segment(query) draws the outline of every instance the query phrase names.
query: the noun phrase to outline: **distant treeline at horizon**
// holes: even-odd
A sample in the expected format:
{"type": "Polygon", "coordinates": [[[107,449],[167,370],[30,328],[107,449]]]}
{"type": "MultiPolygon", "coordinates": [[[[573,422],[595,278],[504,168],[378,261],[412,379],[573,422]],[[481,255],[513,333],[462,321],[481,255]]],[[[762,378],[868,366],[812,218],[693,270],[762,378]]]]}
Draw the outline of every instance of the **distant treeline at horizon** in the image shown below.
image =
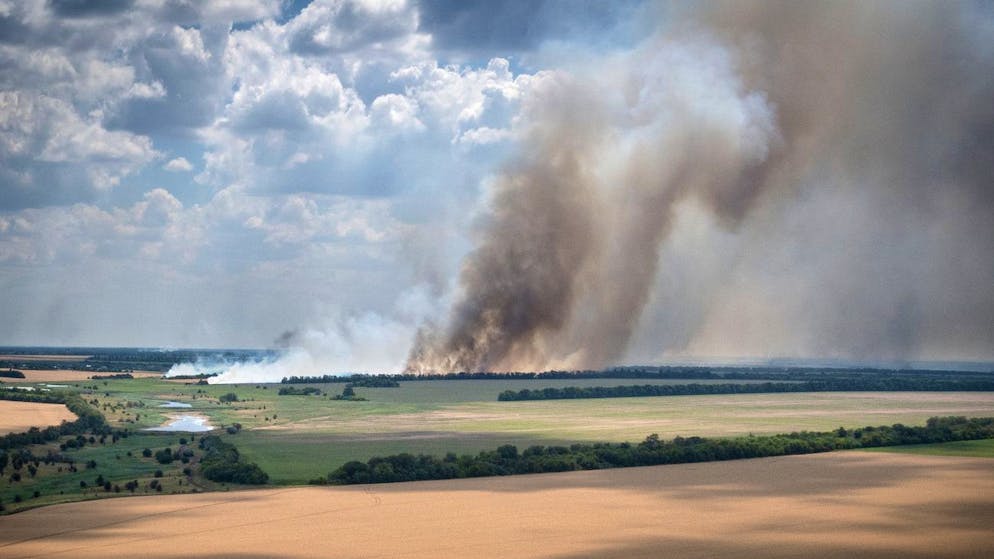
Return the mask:
{"type": "Polygon", "coordinates": [[[553,370],[541,372],[468,372],[423,374],[401,373],[370,374],[366,373],[338,374],[328,374],[316,376],[291,376],[282,378],[280,382],[286,384],[350,383],[361,386],[360,382],[376,383],[376,379],[389,379],[396,381],[473,380],[585,379],[608,378],[647,379],[747,380],[798,381],[831,380],[861,378],[871,375],[880,378],[933,378],[937,380],[980,380],[994,377],[994,372],[914,369],[896,369],[797,367],[732,367],[634,366],[595,370],[577,370],[571,371],[553,370]]]}
{"type": "Polygon", "coordinates": [[[605,387],[601,386],[530,389],[502,391],[498,396],[498,401],[532,401],[536,400],[682,396],[775,393],[826,392],[919,392],[924,391],[947,392],[985,392],[994,391],[994,380],[914,378],[910,379],[892,378],[850,378],[791,382],[766,382],[748,383],[656,385],[640,385],[605,387]]]}
{"type": "Polygon", "coordinates": [[[168,349],[146,348],[68,347],[0,347],[0,368],[10,368],[30,370],[82,370],[100,373],[125,373],[137,370],[157,372],[165,372],[177,364],[202,361],[213,362],[236,362],[277,356],[277,352],[270,350],[227,349],[221,350],[195,349],[168,349]],[[21,356],[31,356],[31,359],[22,359],[21,356]]]}

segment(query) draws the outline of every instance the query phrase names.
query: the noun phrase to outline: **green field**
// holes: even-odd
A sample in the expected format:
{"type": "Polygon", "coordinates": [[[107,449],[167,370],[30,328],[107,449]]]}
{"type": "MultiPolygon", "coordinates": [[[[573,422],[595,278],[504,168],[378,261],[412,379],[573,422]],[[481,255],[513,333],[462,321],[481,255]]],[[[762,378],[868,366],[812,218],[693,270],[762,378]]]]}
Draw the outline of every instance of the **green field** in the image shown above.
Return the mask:
{"type": "MultiPolygon", "coordinates": [[[[11,482],[10,477],[12,468],[7,467],[6,476],[0,483],[0,500],[9,507],[13,506],[17,495],[22,497],[24,508],[86,499],[126,495],[132,494],[124,486],[130,480],[140,481],[141,485],[133,494],[147,494],[152,491],[147,485],[150,480],[157,479],[162,483],[164,493],[185,492],[192,489],[182,472],[183,465],[179,462],[163,465],[150,458],[143,457],[141,451],[145,448],[158,449],[166,447],[177,448],[180,436],[190,438],[190,434],[147,434],[139,433],[122,440],[115,444],[110,443],[89,445],[81,449],[66,452],[74,457],[77,471],[71,473],[65,464],[39,465],[36,475],[31,477],[23,468],[21,482],[11,482]],[[108,491],[96,484],[98,476],[118,486],[118,492],[108,491]],[[153,475],[158,469],[164,474],[158,478],[153,475]],[[96,465],[91,468],[86,464],[92,461],[96,465]],[[40,493],[40,497],[33,497],[35,491],[40,493]]],[[[43,455],[49,450],[55,452],[59,450],[57,444],[33,446],[34,455],[43,455]]],[[[199,484],[200,489],[214,488],[212,484],[199,484]]]]}
{"type": "MultiPolygon", "coordinates": [[[[129,400],[143,406],[137,428],[158,425],[167,415],[184,412],[153,407],[167,400],[189,403],[192,410],[209,416],[216,426],[241,423],[245,428],[231,440],[249,460],[257,462],[278,484],[301,483],[323,475],[344,462],[400,452],[443,454],[447,452],[471,453],[505,444],[526,445],[603,441],[637,441],[654,432],[662,436],[730,436],[896,423],[917,424],[934,415],[991,415],[994,411],[994,393],[807,393],[497,402],[496,397],[501,391],[550,386],[608,386],[633,382],[625,379],[469,380],[402,382],[399,388],[357,388],[357,393],[368,401],[335,401],[323,396],[277,396],[279,385],[188,385],[149,379],[136,379],[99,385],[109,400],[129,400]],[[237,393],[239,402],[220,404],[216,398],[228,392],[237,393]]],[[[342,384],[314,384],[331,396],[342,391],[342,384]]],[[[658,380],[654,383],[682,383],[686,380],[658,380]]]]}
{"type": "MultiPolygon", "coordinates": [[[[994,393],[822,393],[701,396],[516,402],[469,401],[435,404],[404,402],[404,386],[396,389],[360,389],[370,402],[327,402],[318,410],[302,410],[316,402],[299,401],[304,397],[285,397],[273,405],[280,410],[277,423],[242,432],[237,443],[248,458],[261,464],[277,483],[295,483],[322,475],[345,461],[401,452],[438,454],[474,452],[504,444],[526,445],[605,441],[637,441],[654,432],[667,439],[676,436],[727,436],[774,433],[893,423],[920,424],[933,415],[981,416],[994,414],[994,393]],[[392,408],[381,395],[385,392],[394,403],[392,408]]],[[[454,385],[473,381],[451,381],[454,385]]],[[[426,389],[418,385],[416,394],[426,389]]]]}
{"type": "MultiPolygon", "coordinates": [[[[343,390],[344,384],[314,384],[326,394],[314,396],[277,396],[280,385],[198,385],[149,379],[73,382],[88,401],[94,401],[113,427],[132,429],[133,435],[114,444],[87,446],[73,452],[78,465],[94,459],[99,468],[69,475],[40,471],[37,479],[11,483],[6,476],[0,482],[0,500],[9,505],[15,493],[25,497],[37,489],[42,493],[36,504],[107,495],[90,489],[81,492],[78,484],[100,474],[116,483],[135,478],[146,484],[157,465],[153,460],[140,458],[141,448],[175,447],[182,434],[143,432],[178,414],[195,413],[208,417],[216,428],[241,423],[241,431],[233,435],[221,432],[248,460],[260,464],[274,484],[296,484],[320,477],[347,461],[403,452],[440,455],[472,453],[506,444],[526,446],[605,441],[639,441],[654,432],[667,439],[676,436],[733,436],[899,423],[919,424],[936,415],[994,416],[994,392],[901,392],[797,393],[496,402],[500,391],[548,387],[699,382],[683,380],[600,379],[407,381],[396,388],[355,388],[364,401],[337,401],[330,398],[343,390]],[[158,407],[167,400],[188,403],[191,408],[169,409],[158,407]],[[223,404],[218,398],[227,393],[237,394],[237,402],[223,404]]],[[[175,462],[165,474],[165,492],[193,490],[193,486],[180,484],[179,465],[175,462]]],[[[205,483],[200,489],[215,488],[205,483]]]]}
{"type": "Polygon", "coordinates": [[[984,440],[958,441],[945,443],[912,445],[863,449],[869,452],[885,452],[943,456],[956,456],[990,458],[994,458],[994,439],[982,439],[984,440]]]}

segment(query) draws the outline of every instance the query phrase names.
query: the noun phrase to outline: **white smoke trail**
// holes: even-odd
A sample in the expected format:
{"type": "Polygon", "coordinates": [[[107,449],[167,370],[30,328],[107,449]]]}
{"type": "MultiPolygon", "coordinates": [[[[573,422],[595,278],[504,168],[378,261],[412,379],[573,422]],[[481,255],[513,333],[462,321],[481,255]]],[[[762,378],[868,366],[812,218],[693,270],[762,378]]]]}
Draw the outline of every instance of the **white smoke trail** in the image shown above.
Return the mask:
{"type": "Polygon", "coordinates": [[[344,318],[330,320],[322,326],[295,333],[282,340],[289,347],[273,358],[254,361],[230,362],[200,362],[179,364],[170,369],[166,376],[208,374],[217,374],[207,380],[212,384],[259,383],[279,382],[283,377],[360,373],[371,374],[399,372],[403,369],[410,343],[419,325],[427,318],[439,312],[439,305],[445,305],[445,300],[430,296],[430,288],[420,286],[404,293],[398,300],[391,316],[370,312],[344,318]]]}

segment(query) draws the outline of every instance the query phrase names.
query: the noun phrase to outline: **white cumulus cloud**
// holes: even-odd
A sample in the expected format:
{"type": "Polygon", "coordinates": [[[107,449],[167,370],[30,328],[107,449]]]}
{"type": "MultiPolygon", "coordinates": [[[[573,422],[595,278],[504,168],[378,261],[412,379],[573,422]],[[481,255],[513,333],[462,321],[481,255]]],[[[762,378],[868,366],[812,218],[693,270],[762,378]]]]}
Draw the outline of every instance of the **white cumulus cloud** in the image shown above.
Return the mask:
{"type": "Polygon", "coordinates": [[[193,165],[188,160],[183,157],[177,157],[167,162],[163,167],[163,169],[173,172],[188,172],[193,170],[193,165]]]}

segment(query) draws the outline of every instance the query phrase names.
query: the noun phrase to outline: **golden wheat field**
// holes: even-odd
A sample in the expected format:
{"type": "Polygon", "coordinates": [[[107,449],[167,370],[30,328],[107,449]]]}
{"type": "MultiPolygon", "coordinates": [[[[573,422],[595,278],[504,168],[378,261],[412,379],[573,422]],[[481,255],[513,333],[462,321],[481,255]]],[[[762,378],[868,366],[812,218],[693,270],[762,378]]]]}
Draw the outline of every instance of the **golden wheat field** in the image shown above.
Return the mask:
{"type": "Polygon", "coordinates": [[[809,557],[994,557],[994,460],[985,459],[851,452],[710,463],[510,477],[343,487],[312,487],[188,495],[124,498],[44,507],[0,519],[0,555],[6,558],[49,557],[85,558],[138,557],[169,559],[184,557],[283,558],[423,558],[456,557],[506,558],[809,557]]]}
{"type": "Polygon", "coordinates": [[[76,419],[76,415],[71,412],[63,404],[50,404],[30,402],[8,401],[0,401],[0,436],[10,433],[18,433],[27,431],[31,426],[42,427],[53,425],[59,425],[63,420],[70,421],[76,419]]]}

